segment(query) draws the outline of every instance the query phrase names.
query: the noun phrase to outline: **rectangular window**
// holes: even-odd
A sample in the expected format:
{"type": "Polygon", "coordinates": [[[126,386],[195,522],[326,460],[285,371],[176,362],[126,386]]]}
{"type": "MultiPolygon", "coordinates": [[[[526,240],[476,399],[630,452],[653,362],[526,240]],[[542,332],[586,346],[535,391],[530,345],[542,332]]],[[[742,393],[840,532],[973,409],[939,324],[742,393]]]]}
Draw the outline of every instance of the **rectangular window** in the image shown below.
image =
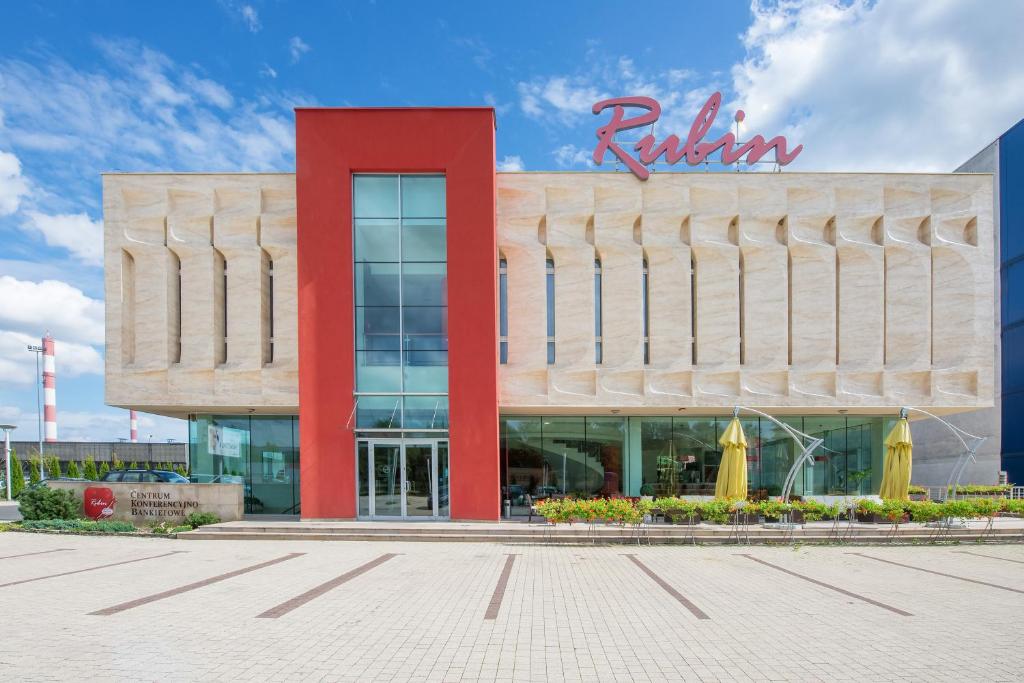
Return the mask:
{"type": "Polygon", "coordinates": [[[546,293],[547,315],[547,364],[554,364],[556,351],[555,344],[555,268],[553,259],[546,259],[546,293]]]}
{"type": "Polygon", "coordinates": [[[507,317],[508,313],[507,284],[507,260],[502,257],[499,261],[499,360],[501,364],[507,364],[508,348],[508,321],[507,317]]]}
{"type": "Polygon", "coordinates": [[[215,338],[219,340],[215,360],[218,365],[226,363],[228,355],[228,268],[225,256],[219,250],[214,250],[215,265],[214,296],[216,315],[216,321],[215,338]]]}
{"type": "Polygon", "coordinates": [[[642,268],[642,303],[644,364],[650,364],[650,325],[649,302],[649,270],[647,258],[644,258],[642,268]]]}
{"type": "Polygon", "coordinates": [[[595,310],[595,364],[601,364],[603,359],[602,318],[602,268],[600,259],[595,259],[594,288],[595,310]]]}
{"type": "Polygon", "coordinates": [[[169,250],[169,273],[170,277],[168,303],[168,321],[171,327],[170,332],[170,363],[181,363],[181,347],[182,303],[181,299],[182,291],[182,283],[181,260],[175,252],[169,250]]]}
{"type": "Polygon", "coordinates": [[[353,179],[353,230],[355,273],[355,289],[357,426],[396,430],[410,425],[422,430],[447,428],[448,352],[447,266],[446,259],[446,182],[443,175],[356,175],[353,179]],[[401,399],[403,394],[431,395],[430,400],[413,401],[401,399]]]}

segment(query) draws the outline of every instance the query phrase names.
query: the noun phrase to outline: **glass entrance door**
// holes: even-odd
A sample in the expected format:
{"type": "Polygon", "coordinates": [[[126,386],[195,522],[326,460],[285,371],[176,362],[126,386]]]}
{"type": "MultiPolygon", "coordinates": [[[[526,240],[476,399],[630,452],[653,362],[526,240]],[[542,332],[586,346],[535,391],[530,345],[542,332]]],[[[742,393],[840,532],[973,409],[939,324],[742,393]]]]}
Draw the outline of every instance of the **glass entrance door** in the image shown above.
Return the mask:
{"type": "Polygon", "coordinates": [[[448,440],[380,440],[358,440],[357,447],[358,516],[379,519],[401,518],[418,519],[445,518],[449,517],[448,482],[448,440]]]}

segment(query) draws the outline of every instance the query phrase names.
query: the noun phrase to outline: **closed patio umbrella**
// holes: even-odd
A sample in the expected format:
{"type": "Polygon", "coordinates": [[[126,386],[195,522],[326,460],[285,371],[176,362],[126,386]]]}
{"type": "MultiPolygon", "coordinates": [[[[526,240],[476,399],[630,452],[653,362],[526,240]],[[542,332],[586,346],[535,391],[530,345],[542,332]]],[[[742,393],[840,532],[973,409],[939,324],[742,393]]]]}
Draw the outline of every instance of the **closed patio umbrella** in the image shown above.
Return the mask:
{"type": "Polygon", "coordinates": [[[748,490],[746,456],[747,441],[738,417],[734,417],[718,442],[724,447],[715,488],[715,498],[734,499],[746,499],[748,490]]]}
{"type": "Polygon", "coordinates": [[[885,444],[887,448],[880,493],[880,497],[884,499],[909,500],[909,487],[911,478],[912,460],[912,439],[908,421],[905,417],[901,417],[885,439],[885,444]]]}

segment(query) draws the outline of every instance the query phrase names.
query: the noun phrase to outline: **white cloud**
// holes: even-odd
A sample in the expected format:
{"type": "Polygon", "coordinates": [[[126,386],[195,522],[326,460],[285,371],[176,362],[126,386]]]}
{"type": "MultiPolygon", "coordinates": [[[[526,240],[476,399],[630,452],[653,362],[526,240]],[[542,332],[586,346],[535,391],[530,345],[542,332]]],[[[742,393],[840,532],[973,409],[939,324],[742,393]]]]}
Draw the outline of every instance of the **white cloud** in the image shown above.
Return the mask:
{"type": "Polygon", "coordinates": [[[239,99],[222,85],[134,41],[98,41],[105,63],[94,69],[80,69],[56,58],[37,63],[13,59],[0,60],[0,105],[6,116],[0,135],[0,145],[50,152],[33,156],[32,178],[46,178],[57,188],[43,213],[79,213],[82,200],[96,205],[96,179],[101,170],[148,171],[171,170],[273,171],[293,169],[294,140],[291,101],[271,91],[255,99],[239,99]]]}
{"type": "Polygon", "coordinates": [[[0,151],[0,216],[10,215],[17,211],[22,198],[29,193],[28,181],[22,176],[20,159],[14,154],[0,151]]]}
{"type": "MultiPolygon", "coordinates": [[[[0,376],[9,384],[32,385],[36,380],[36,360],[34,355],[28,351],[27,345],[40,345],[40,337],[13,331],[0,330],[0,376]]],[[[97,349],[88,345],[76,343],[55,338],[55,359],[58,379],[68,377],[76,377],[87,374],[102,375],[104,370],[103,358],[97,349]]]]}
{"type": "Polygon", "coordinates": [[[931,0],[923,3],[855,0],[847,5],[801,0],[770,5],[754,2],[753,21],[743,37],[747,58],[732,68],[736,102],[726,109],[744,108],[750,130],[768,135],[786,134],[792,145],[804,143],[804,151],[791,167],[812,170],[877,170],[950,171],[1024,116],[1024,71],[1019,66],[1017,31],[1024,23],[1024,3],[988,2],[983,7],[954,0],[931,0]]]}
{"type": "Polygon", "coordinates": [[[0,277],[0,330],[20,332],[37,338],[48,330],[59,340],[85,344],[104,344],[104,307],[102,301],[90,298],[80,290],[60,281],[50,280],[35,282],[20,280],[5,275],[0,277]]]}
{"type": "Polygon", "coordinates": [[[592,103],[609,96],[582,77],[553,76],[519,83],[518,88],[521,108],[526,115],[533,118],[540,118],[552,115],[565,124],[569,124],[591,114],[592,103]]]}
{"type": "Polygon", "coordinates": [[[558,166],[562,168],[582,167],[594,167],[591,150],[582,149],[572,144],[566,144],[557,148],[553,151],[553,155],[558,166]]]}
{"type": "Polygon", "coordinates": [[[25,212],[27,219],[23,227],[41,234],[48,245],[67,249],[76,257],[88,265],[101,266],[103,258],[103,226],[101,221],[92,221],[86,213],[74,214],[47,215],[31,209],[25,212]]]}
{"type": "Polygon", "coordinates": [[[508,172],[509,171],[523,171],[525,167],[522,158],[517,155],[506,155],[502,160],[497,162],[496,166],[498,171],[508,172]]]}
{"type": "Polygon", "coordinates": [[[262,26],[256,9],[250,5],[244,5],[239,8],[239,11],[243,21],[250,32],[255,33],[261,30],[262,26]]]}
{"type": "Polygon", "coordinates": [[[274,79],[277,77],[277,71],[268,64],[264,64],[258,73],[262,76],[268,77],[274,79]]]}
{"type": "Polygon", "coordinates": [[[288,44],[291,57],[291,63],[296,65],[303,55],[311,50],[311,47],[298,36],[295,36],[290,39],[288,44]]]}

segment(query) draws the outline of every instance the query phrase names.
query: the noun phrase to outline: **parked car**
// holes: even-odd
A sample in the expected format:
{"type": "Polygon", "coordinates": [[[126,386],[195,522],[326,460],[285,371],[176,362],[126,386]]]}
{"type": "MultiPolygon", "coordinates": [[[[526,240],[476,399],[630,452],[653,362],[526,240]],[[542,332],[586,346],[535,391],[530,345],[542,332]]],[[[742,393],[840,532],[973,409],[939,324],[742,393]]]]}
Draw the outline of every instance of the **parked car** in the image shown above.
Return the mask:
{"type": "Polygon", "coordinates": [[[110,482],[135,483],[190,483],[189,479],[173,471],[146,469],[118,469],[109,471],[101,477],[99,481],[110,482]]]}

